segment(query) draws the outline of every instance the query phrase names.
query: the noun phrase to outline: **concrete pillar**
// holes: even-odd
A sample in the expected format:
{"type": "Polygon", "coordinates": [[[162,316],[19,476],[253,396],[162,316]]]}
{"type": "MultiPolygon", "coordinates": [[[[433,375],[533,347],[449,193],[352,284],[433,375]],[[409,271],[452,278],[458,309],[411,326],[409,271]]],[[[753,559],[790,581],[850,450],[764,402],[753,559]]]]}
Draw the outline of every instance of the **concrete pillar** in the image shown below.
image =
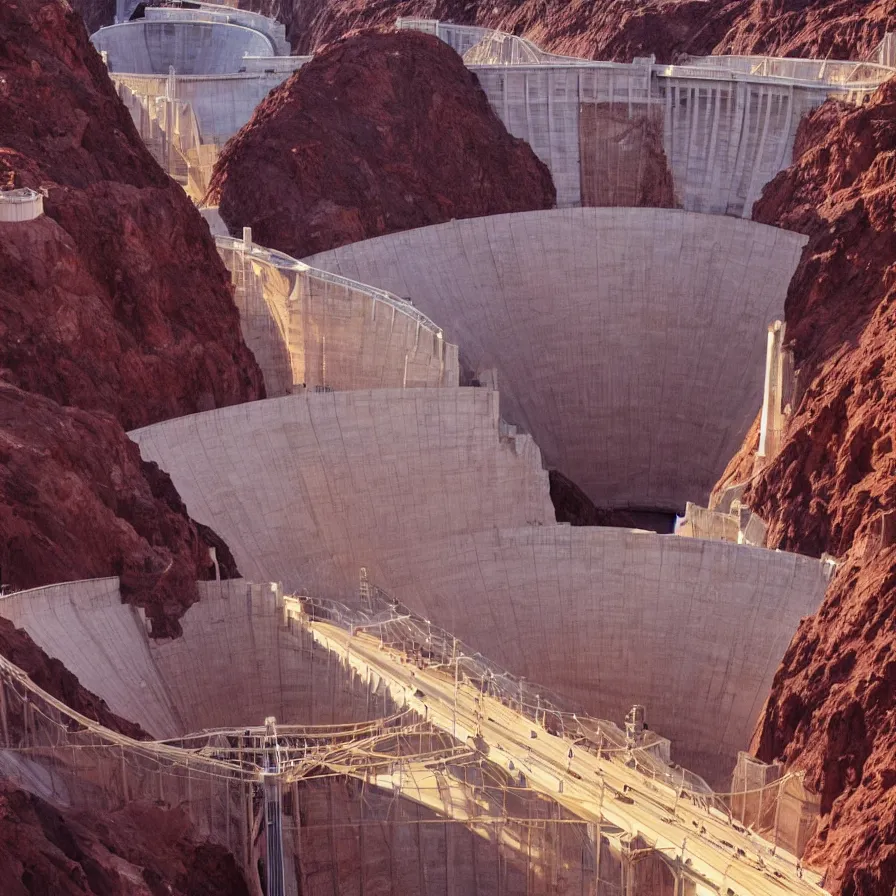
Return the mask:
{"type": "Polygon", "coordinates": [[[783,426],[783,397],[785,377],[784,372],[784,353],[782,347],[785,331],[785,324],[779,320],[768,326],[765,378],[760,426],[760,438],[757,456],[763,464],[774,457],[779,447],[781,433],[783,426]]]}

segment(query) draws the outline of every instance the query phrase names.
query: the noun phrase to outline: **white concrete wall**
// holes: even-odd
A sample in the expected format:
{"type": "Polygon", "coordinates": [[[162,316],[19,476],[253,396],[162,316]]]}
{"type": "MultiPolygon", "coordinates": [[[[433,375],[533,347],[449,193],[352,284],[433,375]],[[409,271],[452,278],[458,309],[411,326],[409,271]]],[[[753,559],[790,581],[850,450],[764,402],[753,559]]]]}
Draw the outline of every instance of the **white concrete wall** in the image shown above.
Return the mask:
{"type": "Polygon", "coordinates": [[[683,77],[665,77],[657,80],[664,116],[664,149],[672,171],[677,203],[686,210],[750,218],[753,205],[768,182],[792,161],[794,139],[799,122],[806,113],[827,99],[827,90],[793,84],[735,80],[724,81],[683,77]]]}
{"type": "Polygon", "coordinates": [[[580,165],[579,105],[583,102],[607,102],[623,104],[630,114],[640,114],[650,101],[651,82],[649,66],[603,63],[586,66],[574,63],[565,65],[502,66],[470,66],[470,70],[476,74],[494,109],[510,133],[527,141],[538,156],[550,169],[557,191],[557,206],[561,208],[579,206],[582,201],[580,165]]]}
{"type": "Polygon", "coordinates": [[[43,194],[26,188],[7,191],[0,191],[0,222],[7,223],[11,222],[16,223],[33,220],[43,215],[43,194]]]}
{"type": "Polygon", "coordinates": [[[81,684],[105,700],[112,711],[141,725],[156,738],[169,738],[214,727],[261,725],[268,714],[285,724],[321,724],[346,723],[389,715],[396,708],[384,687],[377,693],[322,651],[313,649],[311,636],[286,621],[277,586],[250,584],[242,580],[198,583],[200,598],[182,617],[183,636],[173,640],[151,640],[141,611],[122,603],[117,577],[66,583],[16,593],[0,599],[0,613],[27,632],[35,642],[77,676],[81,684]]]}
{"type": "Polygon", "coordinates": [[[290,47],[286,37],[286,27],[277,20],[252,11],[240,9],[235,6],[223,6],[216,4],[202,4],[200,8],[195,10],[185,9],[169,9],[154,7],[147,7],[144,14],[146,20],[155,21],[218,21],[228,24],[240,25],[262,33],[270,39],[277,56],[289,55],[290,47]]]}
{"type": "Polygon", "coordinates": [[[549,467],[559,469],[601,506],[682,511],[687,500],[704,501],[756,415],[761,402],[767,324],[781,315],[787,288],[806,237],[746,221],[655,209],[567,209],[458,221],[356,243],[305,260],[310,264],[408,297],[442,328],[474,370],[497,369],[504,418],[532,433],[549,467]]]}
{"type": "Polygon", "coordinates": [[[231,273],[243,336],[263,371],[268,398],[307,388],[340,391],[375,388],[457,387],[459,380],[457,347],[446,342],[440,329],[407,303],[387,293],[313,269],[282,254],[257,247],[246,247],[242,241],[223,238],[217,240],[218,250],[231,273]]]}
{"type": "MultiPolygon", "coordinates": [[[[253,71],[215,76],[176,76],[171,82],[165,77],[111,72],[113,82],[128,89],[145,106],[162,103],[188,103],[195,117],[201,141],[204,145],[215,146],[215,151],[248,122],[257,106],[268,93],[291,75],[293,68],[285,70],[265,71],[253,71]],[[168,96],[172,86],[174,98],[168,96]]],[[[145,129],[144,118],[148,113],[129,107],[142,138],[149,143],[155,135],[145,129]]],[[[149,117],[164,120],[164,114],[153,111],[149,117]]]]}
{"type": "Polygon", "coordinates": [[[287,625],[278,586],[268,584],[250,584],[240,579],[221,582],[199,582],[200,600],[190,608],[181,620],[183,635],[178,639],[150,642],[149,650],[188,732],[217,727],[237,727],[263,724],[266,716],[275,716],[281,724],[338,724],[388,716],[396,710],[384,687],[379,695],[370,692],[368,685],[337,663],[325,652],[313,647],[311,636],[297,627],[287,625]]]}
{"type": "Polygon", "coordinates": [[[259,31],[239,25],[211,21],[205,22],[183,18],[157,21],[143,19],[103,28],[91,36],[91,41],[98,51],[107,53],[108,68],[113,72],[168,74],[169,67],[182,74],[206,74],[238,72],[244,55],[256,56],[275,55],[275,48],[271,39],[259,31]]]}
{"type": "Polygon", "coordinates": [[[141,611],[122,603],[117,577],[71,582],[18,592],[0,598],[0,614],[25,630],[48,655],[59,659],[84,687],[103,698],[113,712],[140,725],[155,737],[171,737],[183,732],[183,725],[149,650],[147,628],[141,611]]]}
{"type": "Polygon", "coordinates": [[[502,436],[498,421],[498,394],[484,389],[428,389],[304,393],[241,405],[168,421],[130,433],[145,459],[155,461],[170,474],[192,518],[212,526],[233,552],[242,575],[252,581],[281,581],[288,592],[306,588],[313,594],[342,600],[357,592],[360,566],[369,567],[372,580],[379,581],[379,558],[386,550],[401,549],[412,555],[420,544],[454,533],[499,526],[553,523],[554,515],[539,452],[528,436],[502,436]]]}
{"type": "MultiPolygon", "coordinates": [[[[485,66],[471,65],[496,112],[513,135],[524,138],[550,169],[557,188],[557,204],[560,208],[578,206],[582,201],[579,160],[580,140],[594,140],[597,135],[580,133],[579,103],[607,103],[635,118],[645,117],[652,108],[663,111],[663,147],[673,177],[676,205],[688,211],[748,217],[763,187],[792,160],[793,144],[799,122],[806,112],[822,103],[838,89],[821,84],[776,82],[761,78],[717,80],[715,70],[660,68],[647,64],[571,63],[544,65],[485,66]]],[[[616,174],[608,168],[607,177],[616,174]]]]}
{"type": "Polygon", "coordinates": [[[624,714],[635,702],[646,705],[650,727],[672,741],[672,759],[721,786],[731,774],[738,750],[746,749],[773,677],[801,617],[817,611],[828,582],[821,562],[812,558],[731,544],[617,529],[548,526],[459,534],[416,549],[412,558],[400,550],[381,558],[389,593],[510,670],[561,694],[572,704],[621,725],[624,714]]]}
{"type": "MultiPolygon", "coordinates": [[[[400,18],[396,26],[435,34],[461,54],[477,75],[495,110],[513,135],[526,139],[552,172],[557,188],[557,207],[574,207],[582,203],[578,158],[580,140],[594,140],[596,135],[580,134],[579,103],[608,102],[621,105],[632,118],[652,117],[647,107],[665,108],[664,148],[673,174],[677,204],[686,210],[749,217],[763,186],[792,161],[793,142],[801,116],[831,96],[858,103],[893,72],[880,65],[819,60],[781,60],[765,57],[697,57],[687,66],[654,65],[652,57],[630,65],[568,58],[546,53],[527,40],[489,29],[421,19],[400,18]],[[618,86],[628,83],[629,89],[620,95],[618,86]]],[[[607,177],[615,176],[608,166],[607,177]]]]}

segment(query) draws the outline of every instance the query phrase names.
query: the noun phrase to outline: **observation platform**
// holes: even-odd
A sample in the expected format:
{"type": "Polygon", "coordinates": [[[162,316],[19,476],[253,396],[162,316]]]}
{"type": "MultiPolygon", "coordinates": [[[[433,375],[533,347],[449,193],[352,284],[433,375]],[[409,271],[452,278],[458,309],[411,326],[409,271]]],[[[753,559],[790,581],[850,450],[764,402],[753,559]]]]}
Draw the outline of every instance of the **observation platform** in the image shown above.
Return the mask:
{"type": "Polygon", "coordinates": [[[43,214],[43,193],[27,188],[20,188],[11,190],[0,190],[0,223],[13,223],[24,222],[36,219],[43,214]]]}

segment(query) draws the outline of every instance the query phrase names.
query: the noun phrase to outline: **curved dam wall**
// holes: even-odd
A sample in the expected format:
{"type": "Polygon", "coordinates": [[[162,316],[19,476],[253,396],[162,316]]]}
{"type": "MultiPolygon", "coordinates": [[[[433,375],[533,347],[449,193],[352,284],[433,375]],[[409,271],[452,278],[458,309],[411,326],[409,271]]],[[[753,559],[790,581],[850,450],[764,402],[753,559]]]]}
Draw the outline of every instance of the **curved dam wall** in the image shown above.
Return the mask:
{"type": "Polygon", "coordinates": [[[241,580],[199,583],[200,600],[182,617],[183,636],[172,640],[150,640],[142,612],[122,602],[116,577],[66,583],[17,593],[0,599],[0,613],[31,636],[49,655],[58,659],[89,689],[103,698],[112,711],[139,724],[156,738],[168,739],[209,728],[263,725],[265,716],[274,715],[281,724],[338,724],[383,717],[397,709],[385,688],[374,694],[368,685],[314,648],[311,636],[286,621],[281,593],[275,585],[253,585],[241,580]]]}
{"type": "Polygon", "coordinates": [[[566,209],[457,221],[355,243],[305,260],[310,264],[405,296],[443,328],[474,372],[496,370],[504,418],[532,434],[548,465],[573,480],[598,506],[683,512],[686,501],[703,501],[742,441],[761,404],[768,323],[782,316],[787,288],[806,237],[746,221],[658,209],[566,209]]]}
{"type": "Polygon", "coordinates": [[[193,519],[212,525],[229,546],[243,575],[254,581],[280,581],[287,592],[302,590],[343,601],[358,590],[360,567],[368,567],[372,581],[380,581],[378,559],[385,550],[405,549],[412,554],[418,545],[450,534],[500,526],[553,523],[555,519],[539,451],[529,436],[518,435],[499,422],[497,393],[485,389],[437,388],[296,394],[183,417],[130,432],[144,459],[155,461],[170,474],[193,519]]]}
{"type": "Polygon", "coordinates": [[[442,331],[411,305],[386,292],[327,273],[317,271],[285,255],[221,236],[216,242],[220,256],[231,273],[243,336],[263,371],[268,398],[303,390],[340,391],[376,388],[457,387],[459,380],[457,347],[445,342],[442,331]]]}
{"type": "Polygon", "coordinates": [[[456,25],[430,19],[398,18],[397,27],[433,33],[454,48],[476,74],[493,107],[511,133],[528,141],[553,174],[559,207],[624,205],[675,206],[690,211],[748,217],[763,187],[792,161],[794,139],[801,117],[830,97],[859,103],[894,73],[884,65],[823,60],[783,60],[765,57],[699,57],[682,66],[656,65],[653,57],[638,58],[631,64],[600,62],[548,54],[528,40],[486,28],[456,25]],[[668,167],[674,182],[674,194],[661,202],[649,197],[655,166],[668,167]]]}
{"type": "Polygon", "coordinates": [[[124,72],[138,74],[168,74],[170,68],[184,75],[208,75],[238,72],[244,56],[276,56],[274,41],[259,31],[241,25],[212,20],[201,21],[186,17],[171,17],[156,20],[148,18],[105,27],[90,37],[97,50],[107,54],[107,65],[111,72],[124,72]]]}
{"type": "MultiPolygon", "coordinates": [[[[115,85],[127,87],[144,105],[176,102],[189,104],[196,121],[202,144],[222,145],[248,122],[257,106],[266,95],[292,74],[291,69],[287,71],[255,71],[221,75],[165,76],[109,72],[115,85]]],[[[141,130],[141,135],[146,140],[146,134],[141,130]]]]}
{"type": "Polygon", "coordinates": [[[745,750],[778,666],[801,618],[818,610],[827,585],[826,567],[817,559],[756,548],[620,529],[547,526],[462,534],[417,549],[412,557],[399,551],[381,560],[390,593],[414,611],[437,623],[512,672],[551,689],[575,706],[619,724],[633,703],[645,704],[651,728],[672,741],[672,758],[718,787],[727,783],[739,750],[745,750]]]}
{"type": "Polygon", "coordinates": [[[343,601],[358,601],[358,570],[367,567],[371,581],[507,668],[560,693],[573,704],[618,722],[634,702],[647,705],[652,727],[673,741],[674,757],[718,786],[731,772],[738,750],[745,749],[773,675],[801,617],[817,610],[826,586],[825,567],[815,559],[738,545],[615,529],[577,528],[552,524],[546,486],[535,456],[516,457],[513,444],[499,443],[495,393],[481,389],[431,390],[291,396],[174,420],[132,433],[144,457],[168,470],[192,517],[214,528],[228,543],[243,574],[343,601]]]}

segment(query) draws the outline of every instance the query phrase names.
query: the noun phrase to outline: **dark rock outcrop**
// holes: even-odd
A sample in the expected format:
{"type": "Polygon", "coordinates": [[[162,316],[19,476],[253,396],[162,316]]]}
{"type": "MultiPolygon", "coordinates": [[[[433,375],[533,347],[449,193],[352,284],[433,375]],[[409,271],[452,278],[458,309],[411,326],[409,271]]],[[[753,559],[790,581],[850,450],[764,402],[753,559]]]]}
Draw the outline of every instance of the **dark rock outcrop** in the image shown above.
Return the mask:
{"type": "Polygon", "coordinates": [[[604,526],[630,528],[637,528],[638,524],[634,515],[625,510],[596,507],[589,497],[573,482],[557,470],[549,470],[550,495],[558,523],[568,523],[574,526],[604,526]]]}
{"type": "Polygon", "coordinates": [[[227,144],[215,167],[208,197],[232,232],[249,225],[258,243],[301,257],[363,239],[460,218],[552,207],[556,197],[550,173],[526,143],[509,135],[474,78],[454,51],[436,38],[420,33],[361,34],[332,45],[264,99],[246,126],[227,144]]]}
{"type": "Polygon", "coordinates": [[[72,7],[80,14],[84,21],[88,34],[92,34],[100,28],[114,23],[116,7],[116,0],[70,0],[72,7]]]}
{"type": "Polygon", "coordinates": [[[81,23],[67,4],[35,0],[0,5],[0,186],[46,188],[45,219],[0,226],[0,366],[3,378],[26,390],[43,393],[61,404],[112,412],[127,429],[163,419],[264,396],[261,374],[242,338],[226,272],[205,224],[181,188],[160,171],[140,139],[81,23]]]}
{"type": "Polygon", "coordinates": [[[178,634],[178,618],[197,597],[196,580],[215,577],[208,547],[214,547],[224,577],[238,573],[226,546],[213,533],[191,521],[168,476],[153,464],[142,462],[139,450],[110,415],[60,407],[50,400],[0,381],[0,576],[5,586],[19,589],[84,578],[119,575],[124,598],[145,608],[157,635],[178,634]]]}
{"type": "MultiPolygon", "coordinates": [[[[111,730],[135,739],[150,739],[149,735],[138,725],[112,713],[103,699],[81,686],[77,677],[67,670],[59,660],[49,657],[30,637],[24,630],[16,628],[9,620],[0,617],[0,654],[28,675],[37,686],[62,702],[71,709],[111,730]]],[[[22,715],[9,705],[4,715],[4,722],[11,737],[19,737],[25,729],[22,715]]]]}
{"type": "Polygon", "coordinates": [[[251,893],[233,856],[222,848],[202,838],[181,809],[167,809],[146,803],[130,803],[123,808],[109,813],[60,811],[38,797],[0,781],[0,885],[5,896],[35,896],[40,893],[59,896],[247,896],[251,893]]]}
{"type": "MultiPolygon", "coordinates": [[[[808,234],[810,239],[787,296],[786,316],[798,374],[798,402],[786,428],[780,453],[748,485],[743,499],[769,524],[768,545],[817,555],[827,551],[841,563],[818,614],[803,621],[782,663],[755,736],[754,749],[762,759],[784,758],[792,767],[803,768],[822,800],[823,824],[810,855],[829,868],[827,887],[846,896],[890,896],[896,879],[896,739],[892,720],[896,707],[896,284],[896,84],[889,82],[859,109],[830,103],[813,113],[801,126],[795,163],[772,181],[753,211],[759,220],[808,234]]],[[[743,477],[756,437],[729,468],[728,481],[743,477]]]]}

